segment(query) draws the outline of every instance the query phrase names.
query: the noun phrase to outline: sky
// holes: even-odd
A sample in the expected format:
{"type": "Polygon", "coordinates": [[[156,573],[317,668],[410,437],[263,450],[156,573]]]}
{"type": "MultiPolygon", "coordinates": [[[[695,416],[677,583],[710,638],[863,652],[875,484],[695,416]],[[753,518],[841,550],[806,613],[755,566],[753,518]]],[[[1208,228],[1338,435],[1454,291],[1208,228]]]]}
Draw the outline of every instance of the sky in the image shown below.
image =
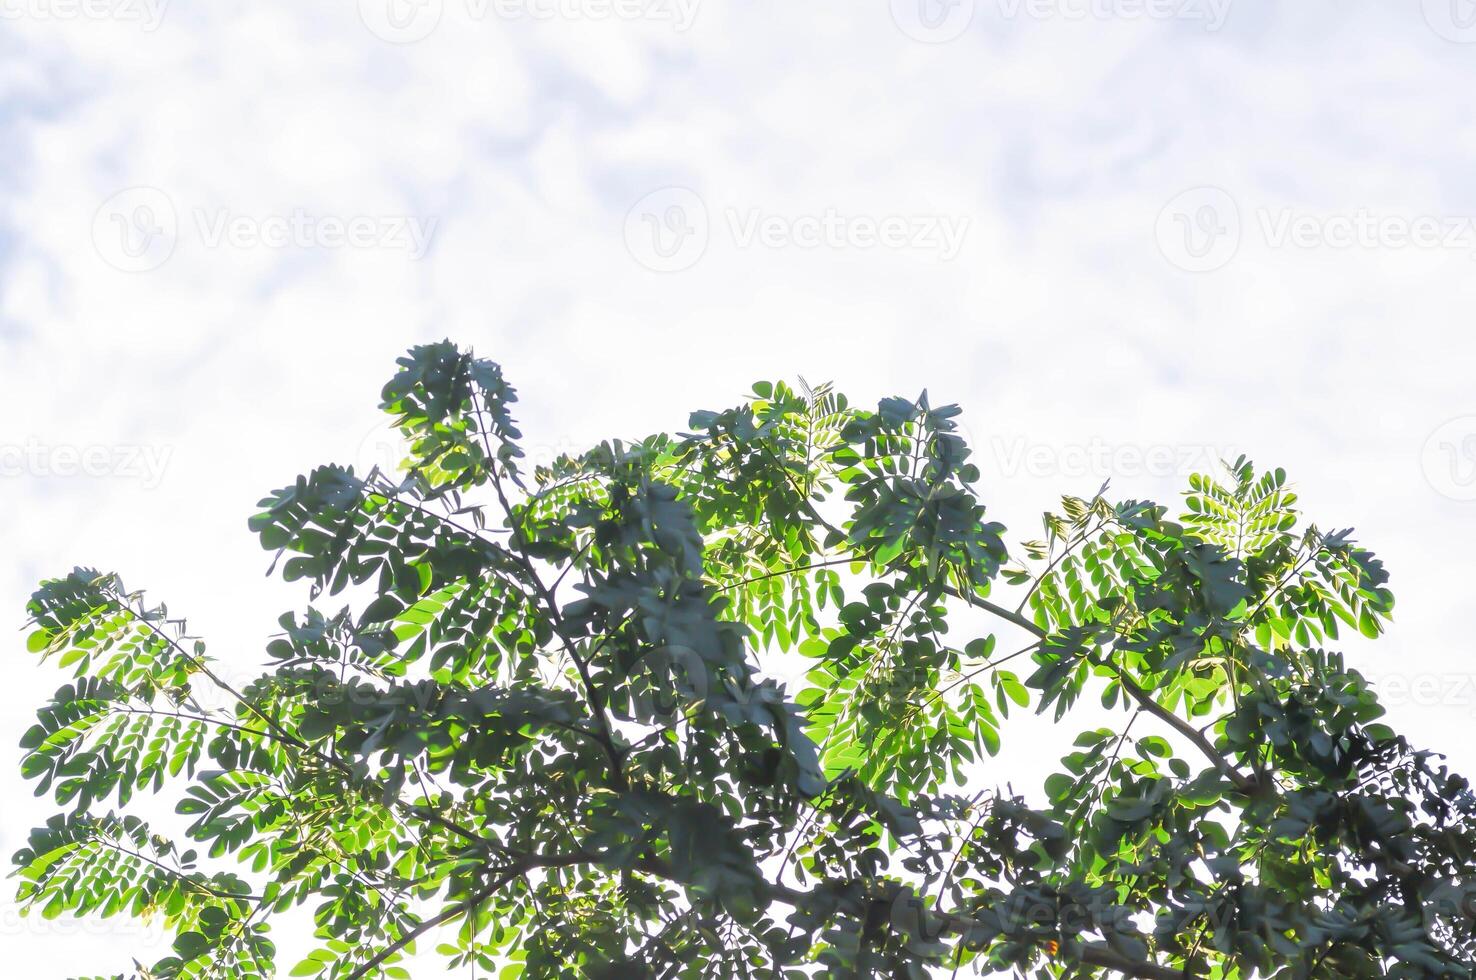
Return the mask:
{"type": "MultiPolygon", "coordinates": [[[[307,601],[301,590],[264,577],[269,561],[244,526],[258,498],[320,462],[374,463],[390,452],[376,397],[403,348],[447,336],[499,361],[517,387],[530,455],[542,459],[603,438],[682,428],[690,410],[733,405],[758,378],[829,380],[862,404],[893,393],[961,404],[992,514],[1023,540],[1061,493],[1172,500],[1188,474],[1240,453],[1288,471],[1313,522],[1353,528],[1390,566],[1399,606],[1388,637],[1349,648],[1354,664],[1379,683],[1397,728],[1475,770],[1476,645],[1465,622],[1476,565],[1476,183],[1476,4],[1468,0],[332,0],[0,0],[0,367],[5,411],[0,412],[0,622],[13,626],[0,704],[0,852],[9,855],[47,812],[18,777],[16,741],[62,677],[24,652],[24,601],[37,582],[83,564],[116,571],[182,616],[234,670],[250,673],[279,614],[307,601]]],[[[110,970],[163,954],[162,937],[134,924],[21,921],[6,891],[0,902],[0,945],[11,973],[39,979],[110,970]]],[[[992,776],[1038,792],[1039,765],[1006,751],[992,776]]]]}

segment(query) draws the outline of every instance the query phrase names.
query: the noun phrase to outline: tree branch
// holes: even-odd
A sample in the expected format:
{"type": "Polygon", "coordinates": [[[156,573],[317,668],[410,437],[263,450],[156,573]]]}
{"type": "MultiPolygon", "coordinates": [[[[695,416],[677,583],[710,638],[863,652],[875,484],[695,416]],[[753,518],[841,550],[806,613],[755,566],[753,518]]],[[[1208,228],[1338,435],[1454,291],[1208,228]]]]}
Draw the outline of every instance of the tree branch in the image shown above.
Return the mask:
{"type": "MultiPolygon", "coordinates": [[[[1254,793],[1260,786],[1260,781],[1238,771],[1215,747],[1212,742],[1188,722],[1159,704],[1152,695],[1116,667],[1108,664],[1122,687],[1142,708],[1172,728],[1197,748],[1243,793],[1254,793]]],[[[991,613],[1026,630],[1041,639],[1047,639],[1050,634],[1030,619],[979,596],[966,593],[945,584],[945,593],[991,613]]]]}
{"type": "Polygon", "coordinates": [[[1252,794],[1258,790],[1261,784],[1257,778],[1240,773],[1214,746],[1201,732],[1172,712],[1158,704],[1150,694],[1120,670],[1109,664],[1121,686],[1142,708],[1172,727],[1181,735],[1197,747],[1241,792],[1252,794]]]}
{"type": "Polygon", "coordinates": [[[349,976],[345,980],[361,980],[398,952],[428,931],[454,919],[475,908],[515,879],[524,875],[529,871],[541,868],[555,868],[597,862],[600,856],[590,852],[581,851],[570,854],[540,857],[531,856],[505,869],[504,873],[462,902],[447,908],[431,918],[423,921],[393,943],[381,950],[349,976]]]}
{"type": "Polygon", "coordinates": [[[426,932],[462,915],[493,895],[515,876],[522,874],[522,870],[515,870],[503,876],[473,895],[465,902],[448,907],[435,916],[420,923],[393,943],[381,950],[348,976],[347,980],[361,980],[426,932]]]}
{"type": "MultiPolygon", "coordinates": [[[[1188,967],[1175,968],[1148,961],[1133,960],[1101,944],[1083,946],[1079,961],[1083,965],[1114,971],[1131,980],[1190,980],[1196,976],[1188,967]]],[[[937,935],[955,934],[966,935],[979,923],[969,916],[949,912],[927,911],[926,915],[940,924],[941,928],[937,935]]],[[[764,889],[768,899],[802,910],[809,904],[811,893],[778,883],[765,883],[764,889]]],[[[665,863],[656,859],[647,858],[637,862],[637,870],[680,884],[681,881],[665,863]]]]}

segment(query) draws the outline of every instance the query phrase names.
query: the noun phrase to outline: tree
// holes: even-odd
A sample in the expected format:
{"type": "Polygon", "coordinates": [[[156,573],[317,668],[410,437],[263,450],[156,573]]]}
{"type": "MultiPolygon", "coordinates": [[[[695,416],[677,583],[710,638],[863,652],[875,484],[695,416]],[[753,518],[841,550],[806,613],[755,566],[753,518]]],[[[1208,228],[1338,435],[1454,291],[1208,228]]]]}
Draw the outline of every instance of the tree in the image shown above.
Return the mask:
{"type": "Polygon", "coordinates": [[[272,669],[237,687],[181,622],[112,575],[84,569],[42,584],[30,603],[30,649],[73,673],[24,737],[24,773],[62,807],[17,856],[21,904],[44,914],[159,915],[176,932],[172,955],[138,972],[147,977],[235,977],[273,974],[272,918],[309,905],[320,943],[289,975],[352,978],[409,975],[397,962],[418,938],[444,925],[447,961],[513,976],[672,977],[928,976],[951,971],[1085,978],[1424,977],[1472,974],[1476,803],[1465,781],[1385,727],[1369,683],[1326,646],[1346,628],[1376,637],[1394,604],[1382,565],[1347,533],[1302,526],[1283,473],[1235,462],[1227,479],[1192,478],[1178,521],[1157,503],[1070,498],[1013,557],[1001,526],[988,520],[954,407],[897,397],[864,411],[833,391],[761,382],[738,408],[692,414],[687,433],[608,443],[524,473],[511,389],[498,366],[444,342],[410,350],[382,397],[413,449],[399,474],[323,466],[266,498],[249,526],[313,600],[266,645],[272,669]],[[986,787],[1008,714],[1031,708],[1061,722],[1098,698],[1117,723],[1085,729],[1034,800],[986,787]],[[758,662],[802,664],[806,681],[794,699],[758,662]],[[232,707],[210,709],[212,686],[232,707]]]}

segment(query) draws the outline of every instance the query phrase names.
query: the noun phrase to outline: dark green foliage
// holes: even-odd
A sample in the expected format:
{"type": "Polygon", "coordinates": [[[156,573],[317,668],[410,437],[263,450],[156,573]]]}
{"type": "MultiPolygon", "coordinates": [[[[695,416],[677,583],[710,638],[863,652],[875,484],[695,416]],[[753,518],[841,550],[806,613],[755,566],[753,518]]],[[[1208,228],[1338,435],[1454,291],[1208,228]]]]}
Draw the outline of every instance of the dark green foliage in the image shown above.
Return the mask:
{"type": "Polygon", "coordinates": [[[448,927],[447,963],[539,978],[893,976],[1022,971],[1050,977],[1469,977],[1475,949],[1476,804],[1465,781],[1387,729],[1369,684],[1328,647],[1345,627],[1376,637],[1393,606],[1383,567],[1349,535],[1302,525],[1284,475],[1237,462],[1226,482],[1195,476],[1178,520],[1156,503],[1069,498],[1014,559],[982,503],[955,407],[893,397],[862,411],[834,392],[760,383],[743,406],[691,415],[688,432],[600,445],[527,473],[501,368],[443,342],[409,351],[382,400],[414,448],[400,474],[320,468],[266,497],[250,524],[286,579],[306,581],[314,606],[285,616],[266,650],[272,668],[236,689],[180,623],[111,576],[82,568],[34,593],[30,649],[73,673],[24,737],[24,773],[62,809],[16,857],[22,906],[44,914],[161,915],[176,935],[171,954],[137,973],[160,978],[265,976],[276,972],[270,920],[305,905],[321,944],[283,974],[335,978],[409,976],[397,960],[434,926],[448,927]],[[986,786],[1012,710],[1048,711],[1062,724],[1088,698],[1116,720],[1087,728],[1032,801],[986,786]],[[139,793],[168,794],[186,850],[129,813],[139,793]],[[794,667],[806,680],[793,696],[761,665],[794,667]]]}

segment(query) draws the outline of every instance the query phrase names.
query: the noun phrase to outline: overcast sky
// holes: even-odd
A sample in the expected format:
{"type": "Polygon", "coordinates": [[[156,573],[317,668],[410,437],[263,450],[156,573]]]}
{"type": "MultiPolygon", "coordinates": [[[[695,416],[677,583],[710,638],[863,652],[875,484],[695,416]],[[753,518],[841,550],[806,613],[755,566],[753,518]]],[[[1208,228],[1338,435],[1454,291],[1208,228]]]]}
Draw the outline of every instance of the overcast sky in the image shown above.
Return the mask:
{"type": "MultiPolygon", "coordinates": [[[[500,361],[522,393],[523,428],[534,456],[683,425],[690,409],[729,406],[759,377],[830,379],[859,402],[921,391],[962,404],[994,515],[1025,539],[1060,492],[1170,498],[1189,472],[1238,451],[1287,469],[1319,526],[1351,527],[1389,563],[1399,603],[1391,636],[1354,652],[1357,666],[1384,682],[1396,724],[1475,770],[1476,647],[1467,624],[1476,569],[1476,181],[1476,4],[1465,0],[511,0],[0,0],[0,356],[5,406],[0,415],[0,621],[15,626],[0,704],[0,849],[7,857],[44,813],[16,775],[17,739],[62,677],[23,652],[23,602],[38,579],[93,564],[166,601],[242,673],[252,669],[277,616],[306,597],[263,576],[269,562],[244,527],[255,500],[321,461],[370,463],[384,456],[376,393],[403,347],[448,336],[500,361]]],[[[10,975],[43,978],[116,970],[164,949],[136,928],[22,923],[0,902],[0,943],[10,975]]],[[[1007,755],[994,777],[1037,792],[1041,773],[1007,755]]]]}

